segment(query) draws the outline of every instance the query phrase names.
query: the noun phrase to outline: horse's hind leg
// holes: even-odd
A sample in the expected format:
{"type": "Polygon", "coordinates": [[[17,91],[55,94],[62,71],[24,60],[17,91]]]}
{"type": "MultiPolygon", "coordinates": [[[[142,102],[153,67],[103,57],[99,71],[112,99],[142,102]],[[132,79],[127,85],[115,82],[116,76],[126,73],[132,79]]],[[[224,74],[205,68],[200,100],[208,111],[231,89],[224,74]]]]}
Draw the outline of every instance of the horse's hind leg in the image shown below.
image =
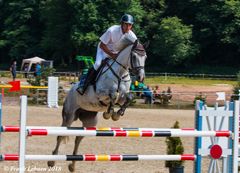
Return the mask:
{"type": "MultiPolygon", "coordinates": [[[[77,114],[79,114],[79,118],[82,123],[83,127],[95,127],[97,124],[97,112],[89,112],[81,110],[84,111],[77,114]]],[[[81,142],[84,137],[82,136],[76,136],[75,141],[75,147],[74,145],[73,155],[77,155],[80,142],[81,142]]],[[[76,161],[73,160],[71,164],[69,164],[68,169],[69,167],[69,171],[74,172],[75,170],[75,165],[76,161]]]]}
{"type": "MultiPolygon", "coordinates": [[[[62,125],[60,126],[65,127],[70,127],[72,123],[74,120],[74,116],[66,116],[66,114],[63,109],[63,118],[62,125]]],[[[53,155],[57,155],[59,150],[60,145],[64,138],[65,140],[66,138],[66,136],[58,136],[57,138],[57,142],[55,148],[52,153],[53,155]]],[[[55,165],[55,161],[48,161],[48,165],[49,167],[53,167],[55,165]]]]}
{"type": "MultiPolygon", "coordinates": [[[[84,137],[82,136],[76,136],[75,141],[74,150],[73,151],[73,155],[77,155],[78,150],[79,146],[79,145],[81,141],[84,137]]],[[[74,172],[75,170],[75,165],[76,161],[72,161],[72,163],[68,165],[68,168],[70,172],[74,172]]]]}
{"type": "MultiPolygon", "coordinates": [[[[64,138],[64,136],[58,136],[57,139],[57,143],[55,148],[53,152],[52,153],[53,155],[57,155],[58,153],[58,152],[61,142],[64,138]]],[[[55,165],[55,161],[48,161],[48,165],[49,167],[53,167],[55,165]]]]}

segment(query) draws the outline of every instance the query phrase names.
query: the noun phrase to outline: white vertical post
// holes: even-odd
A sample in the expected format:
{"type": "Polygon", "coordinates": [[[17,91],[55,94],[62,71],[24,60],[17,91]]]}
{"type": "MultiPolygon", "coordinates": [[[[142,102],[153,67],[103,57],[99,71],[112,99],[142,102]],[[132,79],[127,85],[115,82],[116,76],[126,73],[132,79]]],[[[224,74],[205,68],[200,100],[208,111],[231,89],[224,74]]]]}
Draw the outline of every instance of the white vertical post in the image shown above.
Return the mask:
{"type": "Polygon", "coordinates": [[[48,95],[47,100],[49,109],[50,108],[54,107],[58,108],[58,77],[48,77],[48,95]]]}
{"type": "Polygon", "coordinates": [[[228,173],[228,169],[227,171],[228,165],[228,161],[227,157],[223,157],[222,160],[222,166],[223,164],[222,168],[222,172],[224,173],[228,173]]]}
{"type": "Polygon", "coordinates": [[[233,145],[233,173],[238,173],[238,150],[239,134],[239,112],[240,114],[239,110],[240,106],[239,105],[240,102],[239,101],[235,101],[234,104],[234,128],[233,145]]]}
{"type": "Polygon", "coordinates": [[[26,140],[26,122],[27,106],[27,96],[21,96],[20,98],[21,102],[20,115],[20,126],[19,143],[19,173],[24,173],[25,171],[25,156],[26,140]]]}

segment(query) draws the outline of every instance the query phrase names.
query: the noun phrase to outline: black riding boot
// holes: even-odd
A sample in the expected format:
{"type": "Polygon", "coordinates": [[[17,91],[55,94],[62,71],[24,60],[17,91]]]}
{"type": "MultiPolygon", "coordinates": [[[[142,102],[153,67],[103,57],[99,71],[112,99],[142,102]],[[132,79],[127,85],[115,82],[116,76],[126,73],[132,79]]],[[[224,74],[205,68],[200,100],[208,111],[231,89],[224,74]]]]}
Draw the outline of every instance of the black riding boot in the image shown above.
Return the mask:
{"type": "Polygon", "coordinates": [[[93,68],[89,69],[89,71],[86,77],[85,78],[84,82],[82,85],[80,80],[80,84],[78,88],[77,89],[78,92],[83,95],[90,83],[94,81],[96,77],[96,70],[92,67],[93,68]]]}

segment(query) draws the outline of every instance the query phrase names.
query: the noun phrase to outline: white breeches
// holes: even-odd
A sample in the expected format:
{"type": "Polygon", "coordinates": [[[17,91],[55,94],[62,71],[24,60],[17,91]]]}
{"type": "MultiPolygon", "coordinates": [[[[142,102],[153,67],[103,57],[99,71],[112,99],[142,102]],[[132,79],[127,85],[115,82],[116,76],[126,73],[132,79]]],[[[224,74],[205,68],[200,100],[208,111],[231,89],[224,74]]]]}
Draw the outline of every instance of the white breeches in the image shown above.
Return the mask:
{"type": "Polygon", "coordinates": [[[101,49],[99,45],[98,45],[97,49],[96,60],[94,65],[93,66],[96,71],[100,66],[102,61],[103,60],[107,57],[109,56],[101,49]]]}

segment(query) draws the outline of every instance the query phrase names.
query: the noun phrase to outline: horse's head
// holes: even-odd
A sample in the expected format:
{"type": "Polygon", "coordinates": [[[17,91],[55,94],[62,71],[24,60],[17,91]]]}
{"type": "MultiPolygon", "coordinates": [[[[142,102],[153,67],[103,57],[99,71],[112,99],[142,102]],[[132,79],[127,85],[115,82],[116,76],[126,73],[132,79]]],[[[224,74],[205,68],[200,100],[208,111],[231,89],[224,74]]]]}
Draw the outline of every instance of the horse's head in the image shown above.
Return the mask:
{"type": "Polygon", "coordinates": [[[141,82],[143,82],[145,75],[145,71],[144,69],[145,65],[145,61],[147,57],[146,52],[143,45],[137,41],[133,45],[131,53],[130,62],[131,63],[130,68],[134,75],[136,75],[138,79],[137,80],[141,82]]]}

